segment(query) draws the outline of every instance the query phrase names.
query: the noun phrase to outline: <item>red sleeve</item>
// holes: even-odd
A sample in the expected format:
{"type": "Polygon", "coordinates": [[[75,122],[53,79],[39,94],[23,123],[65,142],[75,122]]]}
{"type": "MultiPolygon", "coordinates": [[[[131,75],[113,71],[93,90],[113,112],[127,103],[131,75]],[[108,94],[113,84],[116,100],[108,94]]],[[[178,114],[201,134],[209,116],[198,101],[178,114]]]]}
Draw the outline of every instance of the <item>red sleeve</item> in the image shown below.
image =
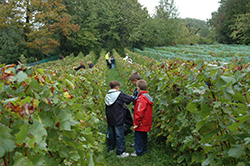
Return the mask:
{"type": "Polygon", "coordinates": [[[136,105],[138,106],[135,108],[134,115],[134,123],[136,124],[133,124],[139,126],[141,122],[142,118],[144,115],[147,104],[147,101],[145,99],[141,98],[139,99],[141,100],[137,101],[136,105]]]}

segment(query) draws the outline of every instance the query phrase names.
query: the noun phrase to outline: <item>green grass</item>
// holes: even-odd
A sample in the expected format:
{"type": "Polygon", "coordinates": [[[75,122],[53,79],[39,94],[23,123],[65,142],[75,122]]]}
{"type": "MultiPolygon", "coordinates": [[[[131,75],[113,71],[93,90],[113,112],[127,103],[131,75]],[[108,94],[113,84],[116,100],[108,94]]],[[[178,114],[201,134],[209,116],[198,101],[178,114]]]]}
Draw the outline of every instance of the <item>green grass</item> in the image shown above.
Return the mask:
{"type": "MultiPolygon", "coordinates": [[[[104,150],[103,154],[105,158],[106,162],[108,166],[173,166],[177,166],[178,164],[174,158],[173,155],[173,151],[163,142],[158,140],[149,133],[148,134],[148,153],[142,156],[134,157],[121,158],[117,158],[116,153],[115,151],[111,153],[107,153],[107,144],[104,145],[104,150]]],[[[118,69],[110,69],[109,72],[107,80],[107,90],[109,89],[108,84],[111,81],[115,80],[119,81],[121,85],[120,90],[121,90],[125,93],[127,93],[126,86],[125,88],[126,85],[124,81],[117,70],[118,69]]],[[[126,152],[130,153],[130,154],[134,152],[134,147],[130,147],[130,146],[134,141],[133,133],[132,133],[127,136],[126,137],[126,152]]],[[[107,122],[102,122],[100,130],[105,134],[106,134],[107,128],[107,122]]]]}
{"type": "MultiPolygon", "coordinates": [[[[178,165],[173,156],[173,154],[172,150],[167,147],[163,142],[158,142],[152,138],[149,133],[148,138],[148,153],[142,156],[134,157],[121,158],[117,158],[116,153],[115,151],[111,153],[111,154],[107,152],[107,147],[105,147],[105,151],[104,154],[107,165],[112,166],[174,166],[178,165]]],[[[130,144],[134,141],[133,134],[129,134],[126,138],[126,152],[130,153],[130,154],[134,152],[134,147],[130,147],[130,144]]]]}
{"type": "Polygon", "coordinates": [[[120,75],[116,68],[112,69],[109,69],[109,73],[107,79],[107,89],[109,89],[109,85],[108,85],[110,81],[116,80],[120,82],[121,85],[120,88],[121,91],[127,94],[126,85],[124,81],[120,75]]]}

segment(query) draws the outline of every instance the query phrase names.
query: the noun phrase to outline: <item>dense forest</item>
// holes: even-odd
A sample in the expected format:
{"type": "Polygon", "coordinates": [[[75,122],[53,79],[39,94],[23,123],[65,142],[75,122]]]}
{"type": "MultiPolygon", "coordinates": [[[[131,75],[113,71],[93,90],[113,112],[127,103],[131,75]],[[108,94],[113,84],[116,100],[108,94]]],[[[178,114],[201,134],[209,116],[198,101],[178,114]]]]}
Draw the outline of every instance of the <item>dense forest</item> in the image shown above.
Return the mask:
{"type": "Polygon", "coordinates": [[[160,0],[159,4],[156,8],[155,14],[149,15],[148,11],[136,0],[52,0],[0,0],[0,63],[15,63],[22,58],[26,58],[28,62],[34,62],[55,55],[66,56],[72,53],[76,55],[80,53],[86,54],[92,51],[98,52],[103,48],[108,50],[115,49],[122,53],[124,47],[128,49],[159,46],[164,46],[180,44],[210,44],[216,42],[230,44],[250,44],[250,0],[221,0],[219,9],[212,14],[212,18],[206,21],[189,18],[184,19],[178,18],[178,11],[173,0],[160,0]]]}

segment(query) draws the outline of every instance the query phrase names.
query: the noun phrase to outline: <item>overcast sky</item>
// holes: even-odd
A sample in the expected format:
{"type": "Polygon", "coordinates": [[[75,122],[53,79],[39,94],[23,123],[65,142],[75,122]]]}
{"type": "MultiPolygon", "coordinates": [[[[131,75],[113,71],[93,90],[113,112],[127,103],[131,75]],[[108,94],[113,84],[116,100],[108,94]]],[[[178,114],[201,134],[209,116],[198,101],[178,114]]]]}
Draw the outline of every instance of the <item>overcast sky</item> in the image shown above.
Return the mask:
{"type": "MultiPolygon", "coordinates": [[[[175,3],[178,9],[179,15],[179,17],[184,18],[188,17],[190,18],[194,18],[202,20],[205,20],[211,18],[211,13],[217,10],[220,5],[219,2],[221,0],[175,0],[175,3]]],[[[159,3],[159,1],[157,0],[138,0],[143,6],[148,8],[149,13],[152,14],[154,13],[155,5],[156,7],[159,3]]]]}

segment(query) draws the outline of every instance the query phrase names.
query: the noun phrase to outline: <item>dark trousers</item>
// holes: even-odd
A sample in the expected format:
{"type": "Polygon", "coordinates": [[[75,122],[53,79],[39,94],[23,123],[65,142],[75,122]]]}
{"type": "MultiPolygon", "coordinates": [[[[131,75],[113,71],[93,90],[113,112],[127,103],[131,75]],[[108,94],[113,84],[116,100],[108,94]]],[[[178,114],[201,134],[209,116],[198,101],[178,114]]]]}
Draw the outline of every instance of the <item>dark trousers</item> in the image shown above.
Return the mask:
{"type": "Polygon", "coordinates": [[[108,60],[106,60],[107,64],[107,66],[110,70],[111,66],[111,62],[110,64],[108,60]]]}
{"type": "Polygon", "coordinates": [[[134,135],[135,145],[135,150],[137,155],[139,156],[145,154],[147,151],[147,132],[145,132],[135,131],[134,135]]]}
{"type": "Polygon", "coordinates": [[[124,123],[124,135],[126,136],[133,131],[130,129],[131,127],[131,125],[124,123]]]}
{"type": "Polygon", "coordinates": [[[116,146],[117,149],[116,154],[118,155],[122,154],[125,150],[125,142],[124,129],[124,125],[119,125],[121,126],[108,126],[108,151],[110,151],[114,149],[115,149],[116,146]]]}

